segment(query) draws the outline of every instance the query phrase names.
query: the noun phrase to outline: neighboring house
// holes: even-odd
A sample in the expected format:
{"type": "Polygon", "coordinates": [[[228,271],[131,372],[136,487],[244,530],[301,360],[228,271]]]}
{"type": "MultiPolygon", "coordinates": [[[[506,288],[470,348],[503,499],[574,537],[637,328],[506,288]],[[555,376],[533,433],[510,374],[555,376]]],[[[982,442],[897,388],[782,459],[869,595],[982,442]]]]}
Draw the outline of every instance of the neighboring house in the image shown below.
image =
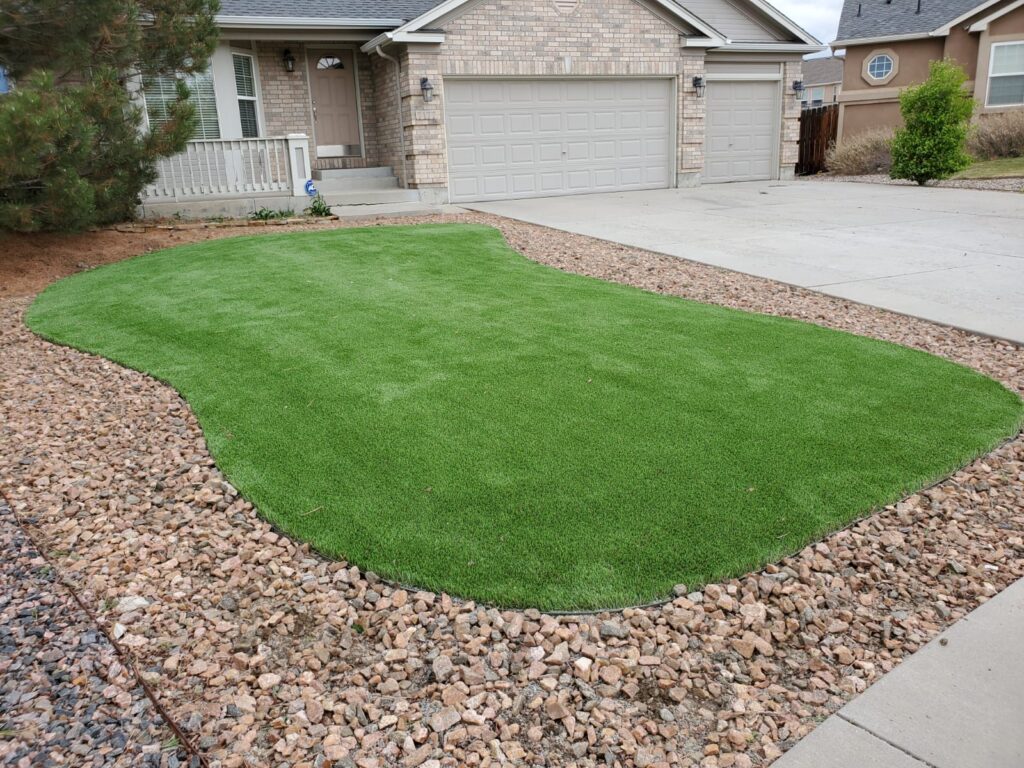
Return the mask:
{"type": "Polygon", "coordinates": [[[898,100],[900,90],[926,80],[931,61],[952,58],[966,70],[971,90],[979,104],[978,115],[1024,107],[1024,0],[846,0],[834,49],[846,48],[840,119],[840,140],[873,128],[898,127],[901,123],[898,100]]]}
{"type": "Polygon", "coordinates": [[[804,108],[811,108],[836,103],[841,91],[843,76],[843,57],[835,57],[805,59],[803,65],[804,92],[802,101],[804,108]]]}
{"type": "MultiPolygon", "coordinates": [[[[797,157],[799,98],[794,92],[804,55],[823,49],[818,41],[763,0],[545,0],[221,0],[221,39],[208,73],[190,79],[200,120],[195,140],[184,154],[160,163],[160,178],[147,189],[144,204],[149,215],[173,212],[236,214],[255,207],[298,207],[309,176],[331,202],[376,202],[395,199],[465,202],[791,177],[797,157]]],[[[160,121],[174,92],[172,78],[142,83],[148,119],[160,121]]]]}

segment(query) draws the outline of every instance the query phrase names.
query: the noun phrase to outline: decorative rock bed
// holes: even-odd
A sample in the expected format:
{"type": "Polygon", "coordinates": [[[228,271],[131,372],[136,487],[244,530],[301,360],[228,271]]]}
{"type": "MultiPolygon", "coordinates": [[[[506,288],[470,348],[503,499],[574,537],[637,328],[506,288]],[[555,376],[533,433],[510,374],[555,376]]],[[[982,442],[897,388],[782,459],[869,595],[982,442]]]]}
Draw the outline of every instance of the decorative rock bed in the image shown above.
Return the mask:
{"type": "MultiPolygon", "coordinates": [[[[546,616],[534,611],[506,611],[388,584],[347,564],[326,561],[272,530],[219,474],[188,406],[173,390],[141,374],[37,339],[20,322],[28,300],[11,298],[0,304],[0,491],[112,637],[131,654],[140,673],[204,759],[221,766],[450,766],[503,764],[739,767],[765,764],[946,626],[1024,575],[1024,441],[1019,437],[933,488],[882,511],[763,571],[694,592],[684,588],[666,606],[595,616],[546,616]]],[[[968,365],[1024,391],[1024,351],[1006,344],[761,279],[487,215],[418,219],[482,221],[498,227],[525,256],[564,269],[688,298],[795,318],[917,347],[968,365]]]]}

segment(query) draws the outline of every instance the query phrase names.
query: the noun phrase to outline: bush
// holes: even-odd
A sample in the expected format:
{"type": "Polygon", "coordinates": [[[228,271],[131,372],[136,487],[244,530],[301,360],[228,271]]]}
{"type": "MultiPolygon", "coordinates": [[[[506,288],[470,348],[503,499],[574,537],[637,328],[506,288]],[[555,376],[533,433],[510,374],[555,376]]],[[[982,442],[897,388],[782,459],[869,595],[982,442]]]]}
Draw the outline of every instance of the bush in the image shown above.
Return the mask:
{"type": "Polygon", "coordinates": [[[217,40],[217,0],[94,0],[72,3],[56,0],[19,0],[0,4],[0,64],[13,83],[12,91],[0,96],[0,230],[73,230],[132,217],[141,191],[155,176],[156,159],[179,152],[192,135],[196,116],[185,82],[179,82],[177,100],[169,103],[165,122],[144,132],[143,112],[128,90],[139,79],[154,75],[181,75],[203,71],[217,40]]]}
{"type": "Polygon", "coordinates": [[[984,116],[972,129],[968,146],[971,155],[979,159],[986,160],[1003,158],[1024,157],[1024,111],[1017,110],[984,116]]]}
{"type": "Polygon", "coordinates": [[[893,131],[885,129],[873,129],[844,140],[842,144],[831,146],[826,156],[826,166],[829,171],[836,174],[853,176],[873,174],[889,174],[892,164],[891,146],[893,138],[893,131]]]}
{"type": "Polygon", "coordinates": [[[891,175],[895,179],[909,179],[922,185],[928,181],[948,178],[969,166],[972,161],[965,151],[970,119],[974,106],[973,98],[962,88],[968,77],[963,69],[950,61],[935,61],[931,63],[929,79],[918,86],[907,89],[900,96],[900,106],[905,126],[897,131],[892,145],[893,163],[891,175]]]}
{"type": "Polygon", "coordinates": [[[314,217],[328,217],[333,215],[330,206],[319,193],[313,199],[309,207],[305,211],[307,215],[314,217]]]}

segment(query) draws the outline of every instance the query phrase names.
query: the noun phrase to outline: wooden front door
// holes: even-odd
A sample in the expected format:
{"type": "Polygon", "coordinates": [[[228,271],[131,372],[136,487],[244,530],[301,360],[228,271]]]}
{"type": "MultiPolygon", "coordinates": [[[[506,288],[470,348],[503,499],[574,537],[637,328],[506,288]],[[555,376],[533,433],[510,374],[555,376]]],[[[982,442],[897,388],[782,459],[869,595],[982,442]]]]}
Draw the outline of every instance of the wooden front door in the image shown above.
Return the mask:
{"type": "Polygon", "coordinates": [[[354,52],[349,49],[317,49],[309,52],[309,71],[317,157],[335,157],[361,154],[360,122],[357,93],[354,52]]]}

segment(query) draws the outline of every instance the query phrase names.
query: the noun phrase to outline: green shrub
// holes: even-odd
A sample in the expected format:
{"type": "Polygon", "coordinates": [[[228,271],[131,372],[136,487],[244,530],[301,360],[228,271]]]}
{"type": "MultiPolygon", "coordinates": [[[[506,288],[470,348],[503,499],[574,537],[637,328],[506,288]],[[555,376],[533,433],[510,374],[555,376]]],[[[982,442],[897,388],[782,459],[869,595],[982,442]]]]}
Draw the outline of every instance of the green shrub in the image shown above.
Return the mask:
{"type": "Polygon", "coordinates": [[[320,194],[317,194],[306,211],[307,214],[314,217],[327,217],[333,215],[330,206],[320,194]]]}
{"type": "Polygon", "coordinates": [[[978,159],[987,160],[1005,158],[1024,157],[1024,111],[1016,110],[982,116],[971,131],[968,147],[971,155],[978,159]]]}
{"type": "Polygon", "coordinates": [[[850,138],[844,138],[842,144],[830,146],[826,156],[826,168],[834,174],[854,176],[873,174],[889,174],[892,164],[892,151],[893,131],[888,129],[874,129],[856,135],[850,138]]]}
{"type": "Polygon", "coordinates": [[[250,219],[256,221],[268,221],[278,219],[285,219],[295,217],[295,211],[288,209],[282,209],[274,210],[266,207],[262,207],[249,215],[250,219]]]}
{"type": "Polygon", "coordinates": [[[892,145],[893,165],[890,176],[895,179],[910,179],[922,185],[928,181],[948,178],[969,166],[971,161],[965,150],[974,101],[962,86],[968,79],[963,69],[950,61],[936,61],[931,64],[929,79],[920,85],[908,89],[900,95],[900,106],[905,126],[897,131],[892,145]]]}
{"type": "Polygon", "coordinates": [[[204,71],[219,34],[215,22],[218,0],[93,0],[69,3],[65,0],[21,0],[0,3],[0,64],[14,84],[10,93],[0,95],[0,230],[73,230],[132,218],[143,187],[154,179],[157,159],[180,152],[192,136],[196,116],[185,82],[178,82],[178,98],[168,104],[165,122],[144,131],[143,111],[129,93],[132,82],[156,75],[183,75],[204,71]]]}

